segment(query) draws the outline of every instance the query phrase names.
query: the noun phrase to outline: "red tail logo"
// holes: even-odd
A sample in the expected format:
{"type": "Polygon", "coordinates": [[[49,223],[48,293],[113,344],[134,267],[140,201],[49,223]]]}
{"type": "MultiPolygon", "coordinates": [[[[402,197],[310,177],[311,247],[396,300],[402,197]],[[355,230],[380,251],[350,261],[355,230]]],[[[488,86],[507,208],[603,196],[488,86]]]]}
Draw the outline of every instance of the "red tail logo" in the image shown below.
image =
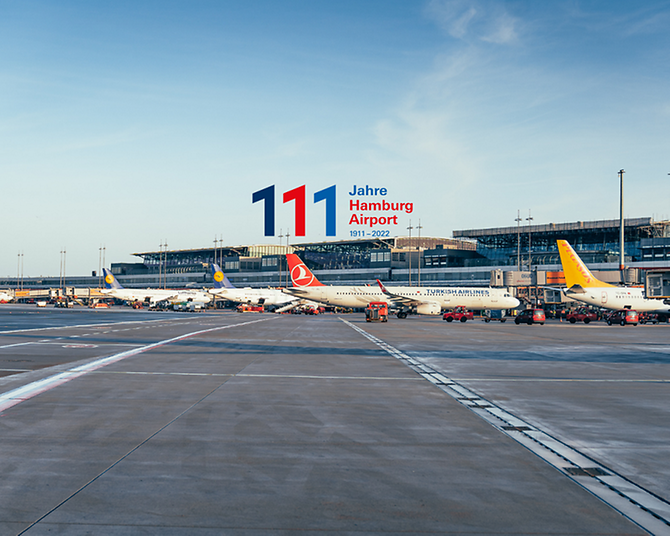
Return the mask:
{"type": "Polygon", "coordinates": [[[292,281],[294,286],[299,287],[324,286],[304,264],[296,254],[286,254],[292,281]]]}

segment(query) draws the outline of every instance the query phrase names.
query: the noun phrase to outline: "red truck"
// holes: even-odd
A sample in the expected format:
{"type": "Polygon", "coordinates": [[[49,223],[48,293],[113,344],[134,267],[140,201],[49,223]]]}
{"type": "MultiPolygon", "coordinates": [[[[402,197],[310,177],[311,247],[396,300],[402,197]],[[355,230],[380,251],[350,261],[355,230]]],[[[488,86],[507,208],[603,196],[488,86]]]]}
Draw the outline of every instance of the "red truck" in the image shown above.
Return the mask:
{"type": "Polygon", "coordinates": [[[388,321],[388,304],[385,302],[370,302],[365,310],[366,322],[371,322],[375,321],[386,322],[388,321]]]}
{"type": "Polygon", "coordinates": [[[445,312],[442,319],[448,322],[456,321],[465,322],[469,319],[470,320],[474,320],[474,314],[472,311],[468,311],[465,306],[457,306],[451,311],[445,312]]]}
{"type": "Polygon", "coordinates": [[[598,315],[595,313],[585,308],[581,308],[574,311],[569,312],[566,316],[566,320],[573,324],[577,322],[583,322],[587,324],[598,319],[598,315]]]}

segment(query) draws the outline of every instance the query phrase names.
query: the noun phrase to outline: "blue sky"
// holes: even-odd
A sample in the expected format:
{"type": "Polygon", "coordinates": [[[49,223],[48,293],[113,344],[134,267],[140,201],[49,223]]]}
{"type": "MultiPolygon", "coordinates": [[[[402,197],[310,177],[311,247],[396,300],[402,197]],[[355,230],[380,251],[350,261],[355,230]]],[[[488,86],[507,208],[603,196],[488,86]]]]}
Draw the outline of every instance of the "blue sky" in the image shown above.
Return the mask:
{"type": "Polygon", "coordinates": [[[421,219],[422,235],[451,236],[452,230],[513,225],[519,208],[524,218],[531,209],[535,223],[618,218],[618,169],[626,169],[625,216],[670,219],[670,185],[670,2],[429,0],[425,1],[178,1],[116,2],[0,0],[0,167],[3,194],[1,275],[17,275],[17,254],[22,251],[25,276],[58,275],[61,249],[67,248],[67,274],[84,275],[98,269],[99,247],[105,245],[107,263],[138,261],[130,253],[154,250],[166,239],[171,250],[211,246],[216,236],[228,244],[279,243],[279,237],[264,237],[262,205],[250,203],[253,192],[274,184],[277,192],[276,229],[294,228],[292,203],[282,204],[280,194],[304,184],[307,191],[307,235],[299,241],[325,240],[323,205],[311,203],[313,193],[334,184],[337,188],[337,239],[350,238],[348,192],[354,184],[388,188],[387,200],[414,203],[414,213],[401,215],[397,226],[377,226],[399,236],[421,219]]]}

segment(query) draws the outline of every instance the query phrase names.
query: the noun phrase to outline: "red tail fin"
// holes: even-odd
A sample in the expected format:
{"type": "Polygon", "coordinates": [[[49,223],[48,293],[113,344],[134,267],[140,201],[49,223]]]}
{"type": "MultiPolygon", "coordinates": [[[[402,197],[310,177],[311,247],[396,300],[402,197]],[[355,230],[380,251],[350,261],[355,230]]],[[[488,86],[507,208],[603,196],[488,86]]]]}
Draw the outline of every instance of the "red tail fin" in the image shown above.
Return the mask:
{"type": "Polygon", "coordinates": [[[286,254],[292,281],[294,287],[305,287],[324,286],[314,275],[300,259],[296,254],[286,254]]]}

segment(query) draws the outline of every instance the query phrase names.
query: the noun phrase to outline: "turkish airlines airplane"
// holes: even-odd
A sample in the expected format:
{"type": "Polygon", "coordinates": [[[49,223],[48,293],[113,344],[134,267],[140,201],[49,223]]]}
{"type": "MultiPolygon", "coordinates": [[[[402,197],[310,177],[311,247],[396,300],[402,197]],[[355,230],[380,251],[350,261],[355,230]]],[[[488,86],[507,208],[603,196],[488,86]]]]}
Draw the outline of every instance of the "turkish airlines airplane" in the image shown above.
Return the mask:
{"type": "Polygon", "coordinates": [[[284,291],[300,297],[335,306],[361,308],[374,301],[382,301],[396,307],[398,318],[405,318],[410,311],[423,315],[439,315],[443,309],[464,306],[471,309],[510,309],[518,307],[520,302],[504,289],[469,287],[384,287],[378,280],[378,286],[327,286],[321,283],[300,259],[296,254],[286,254],[294,287],[285,289],[284,291]]]}
{"type": "Polygon", "coordinates": [[[187,289],[174,290],[168,289],[127,289],[122,286],[111,272],[107,269],[103,267],[104,281],[105,288],[99,291],[109,296],[126,301],[144,301],[148,300],[152,303],[167,301],[171,303],[191,301],[209,303],[212,298],[207,292],[187,289]]]}
{"type": "Polygon", "coordinates": [[[564,240],[558,240],[557,242],[566,282],[567,288],[561,290],[568,297],[592,305],[614,310],[631,309],[641,312],[670,313],[670,305],[665,305],[661,299],[649,299],[645,297],[643,288],[616,286],[598,280],[589,270],[568,242],[564,240]]]}

